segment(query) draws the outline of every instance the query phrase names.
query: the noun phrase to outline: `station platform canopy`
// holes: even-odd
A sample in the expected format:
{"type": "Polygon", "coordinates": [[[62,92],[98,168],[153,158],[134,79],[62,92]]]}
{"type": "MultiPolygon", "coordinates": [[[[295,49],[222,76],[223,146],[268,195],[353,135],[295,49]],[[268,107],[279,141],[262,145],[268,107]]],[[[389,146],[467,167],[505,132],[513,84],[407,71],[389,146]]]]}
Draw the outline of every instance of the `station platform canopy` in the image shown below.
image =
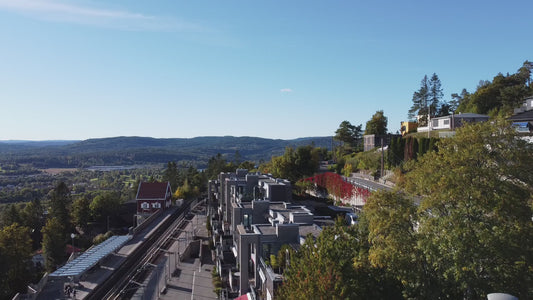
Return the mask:
{"type": "Polygon", "coordinates": [[[113,236],[101,243],[95,246],[90,248],[78,257],[69,262],[49,275],[51,277],[66,277],[71,276],[75,277],[79,276],[95,265],[102,259],[123,246],[127,241],[131,239],[132,235],[123,235],[121,236],[113,236]]]}

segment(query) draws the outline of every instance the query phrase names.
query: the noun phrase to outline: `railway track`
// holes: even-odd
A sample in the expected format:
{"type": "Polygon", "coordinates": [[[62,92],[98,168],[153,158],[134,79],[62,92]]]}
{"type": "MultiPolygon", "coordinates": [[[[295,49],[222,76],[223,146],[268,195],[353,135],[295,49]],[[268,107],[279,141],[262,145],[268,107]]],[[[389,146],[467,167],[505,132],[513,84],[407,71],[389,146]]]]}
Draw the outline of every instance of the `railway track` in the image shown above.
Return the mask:
{"type": "Polygon", "coordinates": [[[169,248],[173,241],[174,235],[186,226],[186,215],[190,210],[191,202],[185,202],[182,206],[161,224],[150,235],[146,237],[145,241],[137,247],[115,271],[101,284],[96,287],[86,298],[90,300],[111,299],[115,300],[120,299],[131,299],[139,286],[149,275],[151,271],[150,266],[155,266],[161,260],[166,252],[160,250],[165,250],[169,248]]]}

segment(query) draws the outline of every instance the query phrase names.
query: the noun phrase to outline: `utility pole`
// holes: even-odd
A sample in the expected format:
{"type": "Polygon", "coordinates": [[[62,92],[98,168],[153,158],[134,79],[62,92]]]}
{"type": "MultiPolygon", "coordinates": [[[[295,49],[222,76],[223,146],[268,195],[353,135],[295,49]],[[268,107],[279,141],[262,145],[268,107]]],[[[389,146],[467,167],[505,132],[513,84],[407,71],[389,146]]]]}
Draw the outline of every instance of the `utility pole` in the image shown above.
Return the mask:
{"type": "Polygon", "coordinates": [[[427,118],[428,122],[427,120],[428,130],[428,140],[430,137],[430,123],[431,119],[430,115],[431,107],[429,104],[428,109],[428,120],[427,118]]]}
{"type": "Polygon", "coordinates": [[[381,137],[381,163],[380,178],[383,177],[384,169],[384,139],[385,138],[381,137]]]}

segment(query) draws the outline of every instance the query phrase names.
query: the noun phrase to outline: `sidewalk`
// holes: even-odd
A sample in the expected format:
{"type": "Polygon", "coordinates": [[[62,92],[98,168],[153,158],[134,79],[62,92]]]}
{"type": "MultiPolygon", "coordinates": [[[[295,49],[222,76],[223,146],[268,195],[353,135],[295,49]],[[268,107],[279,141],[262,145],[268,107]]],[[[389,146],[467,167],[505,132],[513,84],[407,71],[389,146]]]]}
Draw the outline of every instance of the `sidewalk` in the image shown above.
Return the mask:
{"type": "MultiPolygon", "coordinates": [[[[168,281],[164,293],[160,295],[159,299],[217,299],[212,282],[212,277],[211,272],[214,267],[214,262],[212,261],[211,252],[207,244],[208,236],[206,226],[206,215],[197,214],[189,223],[184,231],[180,235],[180,239],[186,238],[188,232],[195,232],[200,241],[202,257],[195,257],[194,253],[188,257],[182,257],[183,261],[178,261],[177,268],[173,270],[172,275],[168,281]]],[[[179,253],[188,252],[182,250],[183,246],[178,239],[171,247],[172,251],[179,251],[179,253]]],[[[191,245],[190,240],[188,247],[191,245]]]]}

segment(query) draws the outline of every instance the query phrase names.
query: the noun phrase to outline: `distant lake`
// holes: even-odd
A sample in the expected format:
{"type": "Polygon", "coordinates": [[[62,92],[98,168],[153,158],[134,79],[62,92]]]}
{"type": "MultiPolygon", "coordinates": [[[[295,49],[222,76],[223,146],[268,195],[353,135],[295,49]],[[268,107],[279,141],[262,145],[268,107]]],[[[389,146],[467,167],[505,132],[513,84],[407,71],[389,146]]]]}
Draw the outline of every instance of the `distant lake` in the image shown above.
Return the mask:
{"type": "Polygon", "coordinates": [[[129,170],[138,168],[140,167],[133,165],[135,166],[92,166],[87,168],[87,170],[94,171],[112,171],[129,170]]]}

